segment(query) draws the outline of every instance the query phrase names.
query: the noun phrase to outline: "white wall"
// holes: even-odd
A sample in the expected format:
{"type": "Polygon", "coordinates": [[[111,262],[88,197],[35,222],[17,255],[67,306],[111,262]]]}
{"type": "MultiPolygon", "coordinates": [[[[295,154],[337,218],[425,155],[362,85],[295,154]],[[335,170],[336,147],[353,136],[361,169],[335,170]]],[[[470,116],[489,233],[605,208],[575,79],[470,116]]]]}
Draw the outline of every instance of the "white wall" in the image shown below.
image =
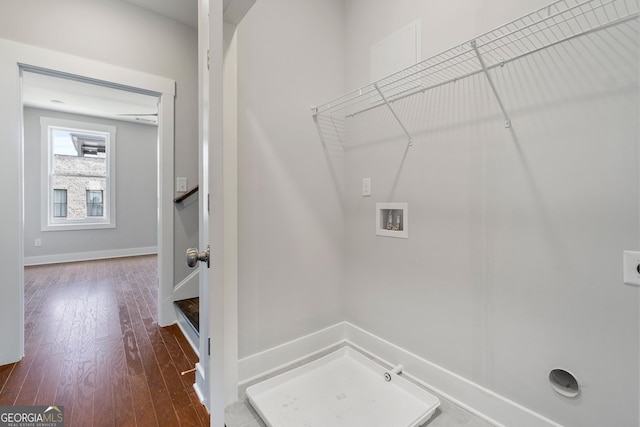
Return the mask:
{"type": "MultiPolygon", "coordinates": [[[[566,426],[638,425],[639,325],[638,288],[622,284],[621,258],[623,250],[639,248],[638,41],[631,38],[614,31],[571,42],[528,57],[492,72],[514,125],[511,132],[503,127],[501,114],[484,77],[479,75],[393,105],[414,137],[414,147],[406,149],[406,138],[387,110],[377,109],[347,122],[346,166],[347,170],[348,232],[346,295],[348,321],[566,426]],[[375,202],[408,202],[411,220],[408,240],[374,236],[375,202]],[[578,399],[566,399],[552,392],[546,377],[552,368],[563,368],[575,373],[583,388],[578,399]],[[360,197],[360,184],[363,177],[372,178],[372,198],[360,197]]],[[[546,4],[542,1],[385,1],[347,0],[346,5],[346,52],[347,86],[353,89],[369,82],[369,46],[418,18],[422,18],[422,55],[426,58],[546,4]]]]}
{"type": "Polygon", "coordinates": [[[319,142],[309,108],[328,94],[339,94],[343,89],[343,1],[300,2],[295,0],[259,0],[238,26],[238,173],[239,357],[243,357],[333,324],[344,318],[343,282],[345,259],[345,231],[342,207],[323,148],[319,142]]]}
{"type": "MultiPolygon", "coordinates": [[[[53,2],[42,0],[8,0],[0,3],[0,37],[104,62],[173,79],[177,86],[175,102],[175,176],[187,177],[191,186],[197,184],[197,37],[196,30],[185,25],[121,1],[99,0],[88,2],[80,0],[68,0],[53,2]]],[[[197,209],[192,205],[175,210],[175,259],[174,279],[177,284],[191,272],[185,267],[184,254],[187,247],[197,245],[197,209]]]]}
{"type": "Polygon", "coordinates": [[[155,247],[157,242],[157,127],[104,119],[63,113],[33,108],[24,108],[24,143],[25,227],[24,231],[25,243],[24,255],[27,262],[34,257],[48,259],[81,252],[113,251],[155,247]],[[52,117],[111,125],[117,127],[115,156],[116,172],[116,213],[117,227],[113,229],[62,231],[41,231],[41,169],[40,165],[41,147],[41,134],[40,117],[52,117]],[[42,246],[36,247],[33,241],[37,238],[41,240],[42,246]]]}

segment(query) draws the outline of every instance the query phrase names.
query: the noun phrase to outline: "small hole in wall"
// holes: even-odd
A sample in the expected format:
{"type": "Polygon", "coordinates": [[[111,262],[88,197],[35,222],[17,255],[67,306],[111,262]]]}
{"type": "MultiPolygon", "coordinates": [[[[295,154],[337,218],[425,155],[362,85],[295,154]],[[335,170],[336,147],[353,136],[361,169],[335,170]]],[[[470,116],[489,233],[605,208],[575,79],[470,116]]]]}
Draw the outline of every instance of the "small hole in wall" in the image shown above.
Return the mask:
{"type": "Polygon", "coordinates": [[[580,390],[578,382],[576,378],[572,374],[565,370],[561,369],[552,369],[549,374],[549,380],[553,389],[560,394],[567,397],[575,397],[579,394],[580,390]]]}

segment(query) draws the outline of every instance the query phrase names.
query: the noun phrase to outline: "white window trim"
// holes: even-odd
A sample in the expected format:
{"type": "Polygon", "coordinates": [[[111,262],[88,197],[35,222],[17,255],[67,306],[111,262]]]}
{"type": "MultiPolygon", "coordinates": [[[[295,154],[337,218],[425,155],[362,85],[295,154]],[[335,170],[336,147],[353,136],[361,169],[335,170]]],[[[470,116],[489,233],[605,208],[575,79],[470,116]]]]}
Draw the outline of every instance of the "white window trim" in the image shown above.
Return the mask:
{"type": "Polygon", "coordinates": [[[116,204],[115,165],[116,127],[109,125],[48,117],[40,117],[41,129],[41,231],[61,231],[116,228],[116,204]],[[107,195],[104,199],[105,219],[88,218],[83,220],[76,220],[52,221],[53,207],[51,185],[51,155],[50,130],[52,128],[64,128],[84,132],[101,132],[110,135],[106,148],[107,169],[109,175],[106,183],[107,195]]]}

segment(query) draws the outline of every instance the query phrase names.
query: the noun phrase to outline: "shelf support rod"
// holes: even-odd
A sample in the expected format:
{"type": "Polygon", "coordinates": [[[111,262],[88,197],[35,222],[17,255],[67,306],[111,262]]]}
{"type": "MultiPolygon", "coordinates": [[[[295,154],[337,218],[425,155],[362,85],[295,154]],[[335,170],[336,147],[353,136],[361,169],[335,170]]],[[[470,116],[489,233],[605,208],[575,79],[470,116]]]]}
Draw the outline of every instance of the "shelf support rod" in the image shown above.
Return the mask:
{"type": "Polygon", "coordinates": [[[486,78],[492,90],[504,117],[504,122],[505,128],[511,128],[511,122],[497,90],[482,56],[477,46],[476,40],[471,40],[470,44],[474,51],[479,61],[486,78]]]}
{"type": "Polygon", "coordinates": [[[326,146],[326,142],[320,124],[319,125],[318,112],[317,114],[318,109],[316,107],[315,111],[316,111],[313,115],[313,119],[322,144],[324,145],[322,146],[326,146]]]}
{"type": "Polygon", "coordinates": [[[408,145],[411,146],[413,145],[412,137],[411,136],[394,110],[378,86],[377,83],[374,83],[374,87],[381,97],[385,104],[391,112],[394,117],[406,135],[408,139],[408,145]]]}

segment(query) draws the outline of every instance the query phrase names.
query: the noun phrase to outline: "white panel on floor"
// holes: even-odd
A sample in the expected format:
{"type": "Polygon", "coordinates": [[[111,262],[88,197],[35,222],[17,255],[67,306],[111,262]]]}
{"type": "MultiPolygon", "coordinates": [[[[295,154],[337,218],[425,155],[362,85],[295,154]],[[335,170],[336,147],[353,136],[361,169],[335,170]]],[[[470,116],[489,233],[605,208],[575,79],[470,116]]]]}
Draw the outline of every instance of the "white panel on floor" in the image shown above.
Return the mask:
{"type": "Polygon", "coordinates": [[[246,392],[250,402],[268,426],[273,427],[327,426],[338,427],[416,427],[427,421],[433,414],[440,402],[438,398],[352,349],[346,346],[334,352],[308,364],[249,387],[246,392]],[[385,380],[385,374],[390,375],[391,381],[385,380]]]}

